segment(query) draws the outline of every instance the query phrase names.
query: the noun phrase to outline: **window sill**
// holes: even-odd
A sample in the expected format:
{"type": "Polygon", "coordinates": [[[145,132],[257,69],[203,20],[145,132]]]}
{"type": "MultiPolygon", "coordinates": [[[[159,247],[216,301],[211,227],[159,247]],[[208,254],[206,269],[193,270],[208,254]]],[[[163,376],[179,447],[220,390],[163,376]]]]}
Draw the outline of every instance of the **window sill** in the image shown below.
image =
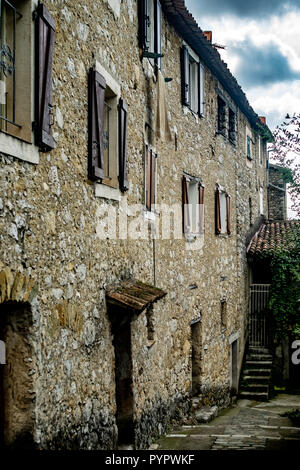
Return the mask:
{"type": "Polygon", "coordinates": [[[196,240],[201,238],[204,237],[204,232],[200,234],[187,234],[185,233],[184,235],[186,239],[186,240],[188,243],[192,243],[196,241],[196,240]]]}
{"type": "Polygon", "coordinates": [[[0,132],[0,152],[17,158],[24,161],[35,164],[39,164],[39,153],[38,148],[33,144],[27,143],[7,134],[0,132]]]}
{"type": "Polygon", "coordinates": [[[216,237],[221,238],[226,238],[224,239],[229,238],[230,238],[230,235],[232,234],[224,233],[219,233],[221,234],[216,234],[216,237]]]}
{"type": "Polygon", "coordinates": [[[109,186],[102,183],[96,183],[95,186],[95,196],[98,197],[112,200],[119,201],[120,203],[121,197],[121,192],[119,189],[113,188],[109,186]]]}
{"type": "Polygon", "coordinates": [[[158,214],[157,213],[153,211],[154,212],[147,210],[149,209],[144,209],[144,219],[146,220],[155,221],[158,214]]]}

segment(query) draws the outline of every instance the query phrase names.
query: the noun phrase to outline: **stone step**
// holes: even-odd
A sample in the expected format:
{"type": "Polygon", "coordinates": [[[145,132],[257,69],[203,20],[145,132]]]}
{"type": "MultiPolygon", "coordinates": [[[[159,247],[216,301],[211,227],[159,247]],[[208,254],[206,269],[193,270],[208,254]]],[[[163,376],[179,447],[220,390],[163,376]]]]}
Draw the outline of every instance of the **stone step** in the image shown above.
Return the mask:
{"type": "Polygon", "coordinates": [[[258,368],[252,367],[250,368],[245,368],[243,372],[243,375],[250,376],[270,376],[271,374],[271,368],[258,368]]]}
{"type": "MultiPolygon", "coordinates": [[[[266,374],[264,375],[243,375],[242,378],[242,383],[243,381],[253,383],[259,382],[258,383],[264,382],[269,383],[271,376],[271,374],[266,375],[266,374]]],[[[264,372],[266,371],[264,370],[263,370],[264,372]]]]}
{"type": "Polygon", "coordinates": [[[248,352],[248,353],[261,354],[270,354],[270,350],[266,348],[262,347],[249,347],[248,352]]]}
{"type": "Polygon", "coordinates": [[[267,369],[267,368],[271,369],[272,367],[272,361],[267,360],[267,361],[248,360],[246,360],[245,367],[246,368],[252,368],[267,369]]]}
{"type": "Polygon", "coordinates": [[[264,354],[252,353],[251,354],[247,354],[246,358],[247,362],[248,360],[253,361],[253,360],[260,361],[271,361],[272,363],[272,355],[268,354],[264,354]]]}
{"type": "Polygon", "coordinates": [[[251,400],[263,401],[267,401],[268,399],[268,393],[266,392],[255,392],[241,391],[239,394],[240,398],[243,398],[251,400]]]}
{"type": "Polygon", "coordinates": [[[245,391],[250,393],[257,392],[264,392],[268,393],[269,391],[269,384],[262,384],[256,383],[254,384],[249,384],[245,385],[241,384],[241,391],[245,391]]]}

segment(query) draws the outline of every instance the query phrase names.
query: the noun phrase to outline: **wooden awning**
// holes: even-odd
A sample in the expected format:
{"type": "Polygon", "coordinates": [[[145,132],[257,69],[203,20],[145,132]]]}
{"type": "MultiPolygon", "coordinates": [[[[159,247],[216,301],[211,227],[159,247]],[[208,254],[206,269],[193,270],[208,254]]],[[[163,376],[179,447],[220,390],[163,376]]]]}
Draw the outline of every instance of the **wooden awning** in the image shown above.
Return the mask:
{"type": "Polygon", "coordinates": [[[131,280],[122,282],[116,286],[107,290],[106,295],[107,303],[113,306],[125,309],[130,310],[136,313],[140,313],[151,304],[164,297],[167,294],[163,290],[148,284],[146,284],[136,280],[131,280]]]}

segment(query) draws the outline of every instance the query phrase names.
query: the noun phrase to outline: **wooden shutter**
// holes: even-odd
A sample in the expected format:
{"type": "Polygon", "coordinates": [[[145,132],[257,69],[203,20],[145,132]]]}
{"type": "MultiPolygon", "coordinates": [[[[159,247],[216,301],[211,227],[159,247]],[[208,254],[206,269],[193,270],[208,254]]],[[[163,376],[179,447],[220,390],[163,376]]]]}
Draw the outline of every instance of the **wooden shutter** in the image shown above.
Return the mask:
{"type": "Polygon", "coordinates": [[[216,189],[215,198],[215,224],[216,234],[220,234],[221,232],[221,216],[220,197],[220,192],[218,188],[216,189]]]}
{"type": "Polygon", "coordinates": [[[152,151],[151,154],[151,209],[152,209],[156,201],[156,153],[155,155],[152,151]]]}
{"type": "Polygon", "coordinates": [[[119,105],[118,109],[119,113],[119,180],[120,190],[124,192],[129,189],[128,177],[127,162],[127,123],[128,109],[127,105],[123,99],[119,99],[119,105]]]}
{"type": "Polygon", "coordinates": [[[148,30],[149,22],[147,10],[148,10],[148,0],[139,0],[138,7],[139,32],[138,37],[139,35],[139,45],[142,50],[147,50],[148,48],[148,30]]]}
{"type": "Polygon", "coordinates": [[[230,234],[231,234],[231,198],[227,193],[226,195],[226,205],[227,223],[227,233],[230,234]]]}
{"type": "Polygon", "coordinates": [[[183,232],[186,234],[190,232],[190,225],[189,208],[188,203],[189,205],[189,200],[188,193],[189,183],[186,177],[187,176],[183,176],[182,183],[182,192],[183,212],[183,232]]]}
{"type": "Polygon", "coordinates": [[[189,54],[187,46],[183,46],[181,50],[181,70],[182,92],[182,101],[184,105],[190,106],[189,87],[189,54]]]}
{"type": "Polygon", "coordinates": [[[198,75],[198,98],[199,102],[198,105],[198,114],[201,116],[205,115],[204,114],[204,68],[202,64],[200,63],[199,62],[198,75]]]}
{"type": "Polygon", "coordinates": [[[199,183],[198,192],[199,190],[199,234],[204,233],[204,185],[203,187],[201,183],[199,183]]]}
{"type": "Polygon", "coordinates": [[[36,144],[43,153],[55,148],[55,142],[52,135],[53,116],[52,95],[52,68],[54,44],[55,21],[43,4],[39,4],[35,12],[35,29],[36,31],[35,46],[35,135],[36,144]]]}
{"type": "Polygon", "coordinates": [[[104,106],[106,82],[103,76],[101,75],[95,70],[91,68],[89,72],[88,83],[88,177],[93,181],[99,180],[103,181],[104,176],[103,138],[104,126],[104,106]]]}
{"type": "MultiPolygon", "coordinates": [[[[159,54],[161,54],[161,6],[159,0],[155,0],[155,19],[156,17],[155,26],[155,52],[159,54]]],[[[155,61],[159,69],[161,69],[161,59],[159,56],[155,61]]]]}
{"type": "Polygon", "coordinates": [[[145,195],[146,209],[150,211],[151,211],[151,168],[152,154],[152,150],[150,150],[147,145],[146,147],[145,164],[146,168],[145,181],[145,195]]]}

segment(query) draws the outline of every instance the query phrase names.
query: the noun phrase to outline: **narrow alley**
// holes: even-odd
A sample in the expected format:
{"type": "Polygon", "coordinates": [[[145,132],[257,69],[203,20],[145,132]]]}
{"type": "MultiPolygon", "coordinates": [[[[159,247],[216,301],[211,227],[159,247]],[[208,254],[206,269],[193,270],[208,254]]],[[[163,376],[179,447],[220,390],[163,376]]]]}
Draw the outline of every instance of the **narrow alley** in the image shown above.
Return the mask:
{"type": "Polygon", "coordinates": [[[201,424],[194,426],[186,426],[176,427],[167,435],[159,439],[151,448],[159,450],[269,450],[275,450],[282,451],[299,449],[300,441],[300,428],[293,424],[289,418],[281,416],[286,411],[300,407],[300,395],[280,394],[268,402],[255,402],[243,399],[238,401],[237,405],[221,412],[217,418],[206,424],[201,424]]]}

